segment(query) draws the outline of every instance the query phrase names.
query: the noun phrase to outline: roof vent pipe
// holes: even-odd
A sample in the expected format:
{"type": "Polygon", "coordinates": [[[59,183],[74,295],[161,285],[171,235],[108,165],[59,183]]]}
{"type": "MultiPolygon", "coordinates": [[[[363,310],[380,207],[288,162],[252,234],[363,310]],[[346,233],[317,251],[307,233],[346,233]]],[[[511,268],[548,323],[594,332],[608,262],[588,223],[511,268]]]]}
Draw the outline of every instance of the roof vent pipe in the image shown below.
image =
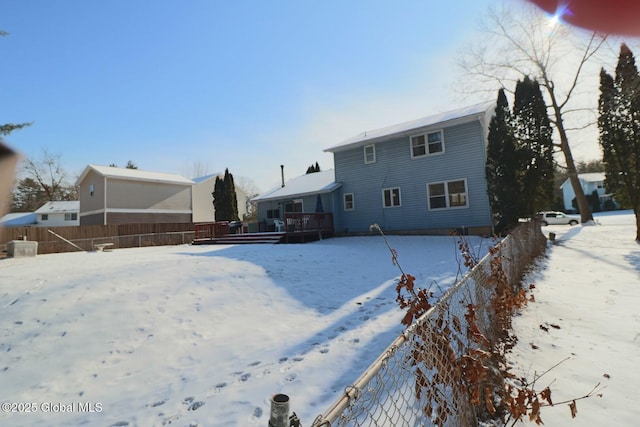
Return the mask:
{"type": "Polygon", "coordinates": [[[284,172],[284,165],[280,165],[281,169],[281,180],[282,182],[281,187],[285,187],[284,172]]]}

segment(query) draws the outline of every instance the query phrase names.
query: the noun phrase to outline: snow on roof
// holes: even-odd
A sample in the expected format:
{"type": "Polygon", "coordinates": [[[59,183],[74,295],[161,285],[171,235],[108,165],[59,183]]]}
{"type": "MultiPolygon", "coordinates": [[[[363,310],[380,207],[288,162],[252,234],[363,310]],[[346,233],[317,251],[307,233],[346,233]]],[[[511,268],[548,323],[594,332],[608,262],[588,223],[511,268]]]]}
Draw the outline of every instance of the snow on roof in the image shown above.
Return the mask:
{"type": "Polygon", "coordinates": [[[333,168],[328,170],[303,175],[292,179],[286,182],[284,187],[277,187],[251,199],[253,201],[263,201],[287,198],[295,196],[301,196],[331,192],[341,185],[335,182],[335,176],[333,168]]]}
{"type": "Polygon", "coordinates": [[[33,212],[20,212],[18,213],[10,213],[6,214],[0,218],[0,226],[7,227],[28,225],[32,225],[37,223],[37,215],[33,212]]]}
{"type": "Polygon", "coordinates": [[[114,178],[131,180],[159,182],[188,185],[193,185],[195,182],[178,174],[159,172],[146,171],[137,169],[121,168],[117,167],[93,165],[89,164],[84,170],[77,182],[78,184],[81,182],[91,169],[103,176],[110,178],[114,178]]]}
{"type": "Polygon", "coordinates": [[[364,132],[346,140],[337,145],[323,150],[326,152],[337,152],[356,147],[365,143],[370,143],[376,140],[394,135],[401,135],[405,133],[411,133],[421,128],[424,128],[438,124],[444,125],[448,122],[461,120],[463,122],[474,120],[477,116],[486,115],[495,109],[495,101],[485,102],[446,112],[378,129],[364,132]]]}
{"type": "MultiPolygon", "coordinates": [[[[590,183],[603,182],[605,181],[605,173],[601,172],[595,172],[593,173],[588,173],[578,174],[579,180],[590,183]]],[[[568,178],[561,184],[560,188],[564,188],[566,186],[570,186],[570,179],[568,178]]]]}
{"type": "Polygon", "coordinates": [[[223,174],[219,173],[213,173],[215,174],[211,174],[195,178],[192,179],[193,182],[197,184],[218,176],[223,176],[223,174]]]}
{"type": "Polygon", "coordinates": [[[41,207],[35,211],[36,214],[49,213],[70,213],[79,212],[80,206],[80,201],[49,201],[41,207]]]}
{"type": "Polygon", "coordinates": [[[578,178],[586,182],[597,182],[604,181],[605,179],[605,174],[601,172],[595,172],[593,173],[586,173],[580,174],[579,173],[578,178]]]}

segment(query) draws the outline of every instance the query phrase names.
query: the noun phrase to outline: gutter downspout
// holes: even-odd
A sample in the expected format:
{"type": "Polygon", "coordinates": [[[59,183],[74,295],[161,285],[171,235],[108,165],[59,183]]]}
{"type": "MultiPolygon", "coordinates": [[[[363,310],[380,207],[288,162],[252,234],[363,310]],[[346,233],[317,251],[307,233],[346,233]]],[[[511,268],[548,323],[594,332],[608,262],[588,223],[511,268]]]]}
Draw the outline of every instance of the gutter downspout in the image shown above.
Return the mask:
{"type": "Polygon", "coordinates": [[[107,178],[108,177],[104,176],[104,206],[103,221],[103,225],[107,225],[107,178]]]}

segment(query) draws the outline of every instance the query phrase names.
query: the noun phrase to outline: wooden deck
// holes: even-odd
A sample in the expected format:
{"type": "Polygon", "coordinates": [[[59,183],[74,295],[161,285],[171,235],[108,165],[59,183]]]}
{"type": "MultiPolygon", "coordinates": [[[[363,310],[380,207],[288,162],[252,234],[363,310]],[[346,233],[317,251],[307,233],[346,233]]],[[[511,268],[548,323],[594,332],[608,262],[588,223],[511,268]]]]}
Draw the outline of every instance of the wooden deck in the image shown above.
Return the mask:
{"type": "Polygon", "coordinates": [[[284,231],[251,233],[245,233],[231,234],[228,222],[222,222],[195,224],[195,230],[193,244],[236,244],[259,243],[301,243],[318,240],[333,236],[333,215],[329,213],[284,213],[284,231]]]}
{"type": "Polygon", "coordinates": [[[286,232],[264,232],[262,233],[251,233],[231,234],[227,234],[219,236],[201,237],[196,237],[191,244],[197,245],[202,244],[270,244],[280,243],[285,237],[286,232]]]}

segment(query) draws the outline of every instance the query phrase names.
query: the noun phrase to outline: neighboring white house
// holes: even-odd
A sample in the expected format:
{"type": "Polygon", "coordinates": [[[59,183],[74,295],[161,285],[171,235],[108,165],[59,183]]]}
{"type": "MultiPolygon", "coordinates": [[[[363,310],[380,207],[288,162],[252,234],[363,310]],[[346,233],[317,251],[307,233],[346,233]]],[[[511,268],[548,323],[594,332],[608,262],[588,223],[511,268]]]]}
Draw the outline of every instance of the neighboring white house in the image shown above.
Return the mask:
{"type": "MultiPolygon", "coordinates": [[[[191,179],[194,183],[192,190],[192,197],[193,223],[214,222],[213,193],[216,177],[224,178],[224,174],[218,173],[191,179]]],[[[248,195],[239,187],[235,185],[237,203],[238,215],[241,220],[247,212],[248,195]]]]}
{"type": "Polygon", "coordinates": [[[37,224],[39,226],[49,226],[53,227],[58,226],[75,226],[79,225],[79,219],[80,201],[50,201],[35,211],[37,224]]]}
{"type": "MultiPolygon", "coordinates": [[[[597,191],[600,201],[601,207],[605,201],[611,199],[611,195],[607,194],[604,186],[605,174],[600,172],[590,173],[579,174],[578,177],[585,195],[589,195],[596,191],[597,191]]],[[[572,202],[575,197],[575,193],[569,179],[566,179],[564,183],[560,187],[562,191],[564,208],[568,212],[576,209],[572,206],[572,202]]]]}

